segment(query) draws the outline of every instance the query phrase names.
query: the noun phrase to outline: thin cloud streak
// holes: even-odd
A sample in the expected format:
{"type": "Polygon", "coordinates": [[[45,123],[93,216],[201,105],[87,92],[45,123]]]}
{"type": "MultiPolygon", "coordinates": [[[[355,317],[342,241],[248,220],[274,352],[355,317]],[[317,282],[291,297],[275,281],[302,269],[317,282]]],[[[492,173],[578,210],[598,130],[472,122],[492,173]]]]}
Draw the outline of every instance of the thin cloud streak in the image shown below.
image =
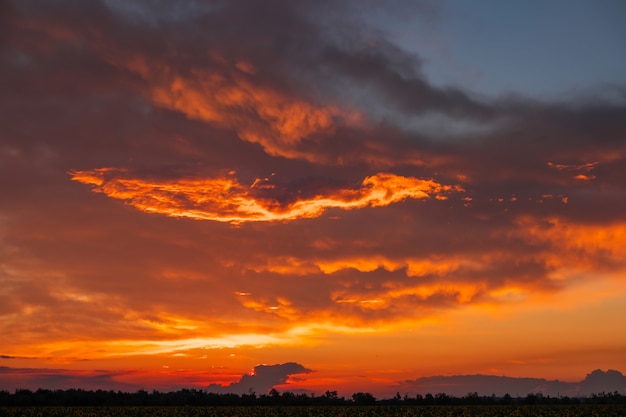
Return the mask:
{"type": "Polygon", "coordinates": [[[464,191],[460,186],[441,185],[432,180],[425,180],[386,173],[380,173],[363,179],[360,189],[340,188],[325,192],[313,193],[312,197],[301,197],[302,190],[295,190],[282,197],[286,204],[271,195],[277,187],[268,180],[257,180],[248,187],[241,185],[234,176],[234,171],[228,177],[200,179],[183,179],[175,181],[144,180],[126,176],[124,171],[104,168],[91,171],[70,171],[72,179],[95,187],[93,191],[103,193],[110,197],[123,200],[140,210],[150,213],[164,214],[172,217],[184,217],[199,220],[210,220],[233,223],[252,221],[279,221],[318,217],[325,211],[332,208],[347,210],[368,207],[381,207],[396,203],[408,198],[417,199],[429,198],[431,193],[438,199],[447,199],[446,193],[453,191],[464,191]]]}

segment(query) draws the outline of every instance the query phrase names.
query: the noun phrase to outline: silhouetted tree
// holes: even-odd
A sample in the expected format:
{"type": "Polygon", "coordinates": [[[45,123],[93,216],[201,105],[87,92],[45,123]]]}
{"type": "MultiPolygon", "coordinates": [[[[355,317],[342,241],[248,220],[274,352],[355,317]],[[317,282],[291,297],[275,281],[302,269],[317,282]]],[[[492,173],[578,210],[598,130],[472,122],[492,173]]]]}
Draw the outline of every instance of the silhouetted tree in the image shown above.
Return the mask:
{"type": "Polygon", "coordinates": [[[358,405],[372,405],[376,403],[376,399],[372,394],[368,393],[357,392],[359,393],[354,393],[352,396],[353,402],[358,405]]]}
{"type": "Polygon", "coordinates": [[[617,391],[608,393],[602,392],[585,398],[553,397],[531,394],[521,398],[513,398],[508,394],[501,398],[490,396],[480,396],[474,391],[461,398],[452,397],[444,393],[439,393],[434,396],[429,393],[424,396],[419,394],[412,398],[406,395],[402,398],[398,392],[393,398],[378,400],[371,394],[360,392],[353,394],[351,401],[338,396],[336,391],[327,391],[321,396],[294,393],[288,391],[281,393],[274,389],[267,394],[258,396],[253,392],[241,396],[231,393],[222,394],[205,392],[199,389],[184,389],[174,392],[165,392],[140,390],[134,393],[118,391],[88,391],[80,389],[56,390],[40,389],[33,391],[26,389],[16,389],[13,394],[7,391],[0,391],[0,406],[174,406],[195,405],[199,406],[276,405],[294,406],[307,405],[403,405],[455,405],[488,404],[514,405],[519,404],[577,404],[581,403],[596,404],[626,404],[626,396],[617,391]]]}

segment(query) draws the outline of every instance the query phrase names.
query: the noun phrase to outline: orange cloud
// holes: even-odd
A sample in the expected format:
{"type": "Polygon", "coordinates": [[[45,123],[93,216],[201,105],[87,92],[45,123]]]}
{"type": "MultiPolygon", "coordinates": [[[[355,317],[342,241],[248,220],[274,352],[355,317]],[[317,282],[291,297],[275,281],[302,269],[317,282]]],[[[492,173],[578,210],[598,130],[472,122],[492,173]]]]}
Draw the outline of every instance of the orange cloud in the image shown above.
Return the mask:
{"type": "Polygon", "coordinates": [[[577,165],[567,164],[563,164],[548,162],[547,165],[553,168],[560,170],[584,171],[588,172],[594,169],[600,163],[596,161],[597,162],[586,163],[577,165]]]}
{"type": "Polygon", "coordinates": [[[271,87],[262,85],[255,77],[256,70],[252,64],[242,61],[231,63],[225,62],[221,56],[215,56],[220,68],[202,70],[194,69],[184,74],[171,67],[141,58],[134,57],[126,62],[118,57],[110,59],[138,74],[147,81],[150,87],[146,94],[152,102],[158,106],[180,112],[193,119],[201,120],[217,127],[234,130],[242,140],[260,144],[269,155],[320,161],[319,153],[308,152],[297,149],[300,142],[315,135],[332,133],[335,127],[340,124],[352,125],[361,121],[362,117],[358,112],[339,108],[333,105],[323,105],[312,103],[300,98],[292,97],[271,87]]]}
{"type": "Polygon", "coordinates": [[[579,180],[588,181],[595,179],[596,177],[592,175],[579,174],[573,177],[574,178],[579,180]]]}
{"type": "MultiPolygon", "coordinates": [[[[494,234],[492,238],[512,242],[511,248],[506,245],[477,253],[470,251],[453,255],[393,256],[380,254],[346,255],[324,252],[309,257],[281,256],[260,258],[248,266],[252,271],[291,276],[333,276],[333,285],[328,288],[328,296],[332,303],[315,307],[302,303],[297,294],[289,294],[288,288],[278,293],[253,294],[250,299],[240,300],[245,307],[298,323],[328,319],[347,326],[372,325],[379,329],[386,328],[391,316],[398,323],[429,318],[435,312],[462,307],[477,308],[485,312],[517,311],[525,306],[552,305],[566,308],[580,302],[578,297],[565,296],[578,288],[586,283],[590,273],[594,274],[596,287],[592,290],[585,287],[587,301],[595,297],[605,297],[610,294],[598,283],[623,278],[626,241],[626,223],[592,225],[575,223],[561,218],[543,219],[529,216],[516,219],[514,231],[508,231],[503,235],[494,234]],[[402,280],[396,271],[403,271],[402,280]]],[[[323,244],[315,243],[312,247],[325,249],[334,245],[326,240],[323,244]]]]}
{"type": "MultiPolygon", "coordinates": [[[[405,268],[407,277],[419,277],[429,275],[443,276],[454,272],[462,266],[460,259],[422,259],[418,258],[396,259],[379,255],[374,256],[342,257],[330,259],[310,259],[291,257],[264,257],[262,262],[250,265],[247,267],[256,272],[269,272],[277,274],[309,275],[322,273],[328,275],[347,269],[353,269],[359,272],[371,272],[381,268],[387,271],[395,271],[405,268]]],[[[463,268],[473,266],[476,262],[469,260],[463,260],[463,268]]]]}
{"type": "Polygon", "coordinates": [[[241,185],[232,174],[220,178],[182,179],[173,181],[159,180],[147,180],[132,177],[124,170],[107,168],[88,171],[70,171],[73,180],[94,186],[94,191],[103,193],[112,198],[124,200],[135,208],[145,212],[162,214],[173,217],[236,223],[255,221],[280,221],[318,217],[327,209],[335,208],[347,210],[368,207],[386,206],[409,198],[422,199],[462,190],[459,186],[442,185],[432,180],[426,180],[387,173],[380,173],[364,178],[360,188],[341,188],[331,191],[321,192],[307,198],[303,198],[290,202],[282,203],[271,195],[272,185],[258,186],[258,180],[250,186],[241,185]]]}
{"type": "Polygon", "coordinates": [[[589,174],[587,174],[596,168],[599,163],[597,160],[596,162],[586,163],[577,165],[569,164],[562,164],[550,162],[546,163],[549,167],[554,168],[560,171],[569,171],[578,172],[578,174],[574,175],[573,178],[579,180],[586,181],[590,181],[596,179],[596,176],[589,174]]]}
{"type": "Polygon", "coordinates": [[[546,262],[555,268],[573,268],[599,270],[622,263],[626,256],[626,223],[604,224],[581,224],[571,223],[556,217],[545,219],[538,219],[531,217],[520,217],[517,221],[519,227],[512,235],[521,237],[528,241],[551,246],[552,251],[545,253],[546,262]]]}

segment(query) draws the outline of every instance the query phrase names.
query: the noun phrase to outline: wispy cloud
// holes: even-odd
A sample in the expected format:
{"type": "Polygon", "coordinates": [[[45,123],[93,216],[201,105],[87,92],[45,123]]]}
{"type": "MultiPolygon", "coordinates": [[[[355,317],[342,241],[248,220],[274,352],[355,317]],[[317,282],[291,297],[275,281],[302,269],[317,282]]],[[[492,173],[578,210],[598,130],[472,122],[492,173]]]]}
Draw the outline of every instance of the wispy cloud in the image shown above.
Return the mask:
{"type": "Polygon", "coordinates": [[[200,220],[210,220],[235,223],[250,221],[275,221],[317,217],[328,209],[337,208],[346,210],[390,205],[408,198],[417,199],[429,198],[431,194],[438,199],[446,199],[449,192],[464,190],[459,186],[441,185],[434,181],[383,173],[364,178],[359,188],[347,188],[338,186],[304,190],[300,189],[281,189],[268,178],[255,180],[250,186],[240,185],[232,171],[229,176],[216,178],[168,180],[148,180],[130,177],[124,171],[104,168],[91,171],[71,171],[72,179],[87,184],[95,186],[94,191],[103,193],[110,197],[124,200],[141,211],[163,214],[173,217],[185,217],[200,220]]]}

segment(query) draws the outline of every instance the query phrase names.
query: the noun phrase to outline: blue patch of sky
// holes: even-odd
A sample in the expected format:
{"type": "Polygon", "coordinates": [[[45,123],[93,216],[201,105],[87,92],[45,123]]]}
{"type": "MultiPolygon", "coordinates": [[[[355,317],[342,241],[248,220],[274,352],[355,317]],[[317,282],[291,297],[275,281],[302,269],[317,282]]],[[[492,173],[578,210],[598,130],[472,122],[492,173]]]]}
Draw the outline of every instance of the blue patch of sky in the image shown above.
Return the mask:
{"type": "Polygon", "coordinates": [[[586,94],[597,88],[607,89],[626,84],[626,0],[471,0],[441,0],[430,4],[438,13],[402,14],[401,3],[395,3],[396,10],[373,9],[362,15],[367,23],[378,28],[395,43],[407,51],[417,54],[423,61],[423,73],[434,85],[453,85],[485,96],[498,96],[511,93],[540,98],[558,98],[569,95],[586,94]]]}

